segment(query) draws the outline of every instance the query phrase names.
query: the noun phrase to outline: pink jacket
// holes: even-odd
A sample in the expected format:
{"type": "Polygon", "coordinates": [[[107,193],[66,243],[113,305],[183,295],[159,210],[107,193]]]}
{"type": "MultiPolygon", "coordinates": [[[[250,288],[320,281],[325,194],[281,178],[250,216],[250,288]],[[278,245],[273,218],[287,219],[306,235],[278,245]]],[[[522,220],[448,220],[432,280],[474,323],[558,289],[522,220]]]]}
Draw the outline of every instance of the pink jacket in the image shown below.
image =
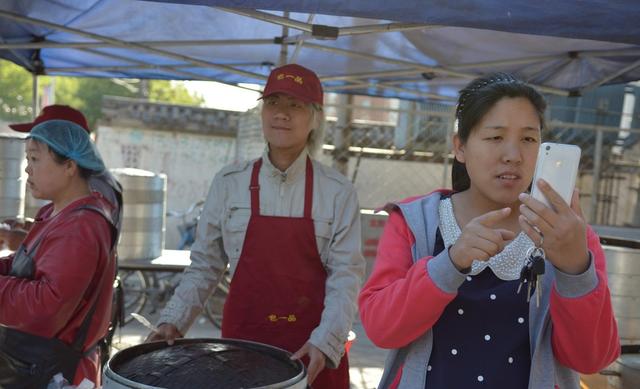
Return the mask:
{"type": "MultiPolygon", "coordinates": [[[[436,323],[445,307],[456,297],[456,293],[448,293],[440,289],[429,276],[426,264],[432,257],[425,257],[413,263],[412,254],[415,239],[400,211],[393,211],[390,215],[379,243],[376,261],[373,272],[359,295],[360,317],[370,339],[377,345],[384,348],[401,348],[412,342],[430,329],[436,323]]],[[[556,282],[553,287],[550,300],[550,313],[553,326],[552,345],[555,358],[563,365],[582,373],[594,373],[613,362],[621,351],[607,281],[605,257],[598,237],[592,229],[588,228],[588,246],[593,258],[598,281],[597,286],[588,293],[576,298],[563,297],[558,291],[556,282]]]]}

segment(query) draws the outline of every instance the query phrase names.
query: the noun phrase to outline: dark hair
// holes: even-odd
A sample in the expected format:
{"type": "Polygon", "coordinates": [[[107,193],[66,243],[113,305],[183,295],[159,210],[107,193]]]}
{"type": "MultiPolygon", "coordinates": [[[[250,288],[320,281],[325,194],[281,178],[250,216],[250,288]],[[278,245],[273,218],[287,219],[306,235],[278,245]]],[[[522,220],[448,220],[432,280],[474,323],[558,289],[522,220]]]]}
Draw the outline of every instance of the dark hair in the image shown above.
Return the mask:
{"type": "MultiPolygon", "coordinates": [[[[71,159],[60,154],[53,149],[44,143],[42,144],[46,145],[53,158],[56,163],[61,164],[71,159]]],[[[96,173],[92,170],[82,167],[76,163],[79,173],[80,177],[84,179],[84,180],[88,180],[90,177],[96,173]]]]}
{"type": "MultiPolygon", "coordinates": [[[[542,95],[531,86],[517,79],[513,75],[506,73],[496,73],[475,79],[460,91],[456,112],[457,126],[457,133],[462,143],[466,143],[473,128],[498,101],[505,97],[512,98],[522,97],[528,99],[534,107],[539,117],[541,128],[545,127],[544,114],[546,103],[542,95]]],[[[464,191],[470,187],[470,178],[464,164],[459,162],[454,158],[452,166],[452,186],[454,191],[464,191]]]]}

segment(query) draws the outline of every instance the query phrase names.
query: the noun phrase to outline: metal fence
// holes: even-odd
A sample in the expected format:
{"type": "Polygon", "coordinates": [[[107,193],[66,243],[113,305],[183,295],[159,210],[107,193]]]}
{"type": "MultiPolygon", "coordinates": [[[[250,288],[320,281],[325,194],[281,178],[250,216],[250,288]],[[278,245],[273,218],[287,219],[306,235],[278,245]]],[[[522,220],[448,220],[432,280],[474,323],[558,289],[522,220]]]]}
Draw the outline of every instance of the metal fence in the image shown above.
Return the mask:
{"type": "MultiPolygon", "coordinates": [[[[328,94],[326,108],[328,122],[321,161],[342,171],[357,187],[362,208],[373,209],[383,206],[386,202],[426,193],[438,188],[450,187],[451,147],[451,140],[454,129],[454,104],[414,102],[370,97],[328,94]]],[[[545,130],[542,137],[546,141],[577,144],[583,150],[577,185],[581,193],[581,204],[586,217],[591,224],[623,226],[640,226],[640,107],[636,104],[636,115],[608,110],[608,104],[598,104],[596,109],[562,105],[550,97],[545,130]]],[[[255,109],[245,114],[238,114],[236,160],[256,157],[262,152],[264,145],[261,134],[259,110],[255,109]]]]}
{"type": "MultiPolygon", "coordinates": [[[[321,160],[339,169],[353,181],[358,190],[362,208],[375,209],[389,201],[426,193],[437,188],[450,187],[451,139],[454,129],[454,105],[400,101],[395,104],[360,104],[352,98],[340,97],[327,106],[328,123],[321,160]]],[[[640,149],[639,145],[640,130],[609,125],[613,122],[624,123],[619,112],[609,112],[605,110],[580,110],[580,122],[567,122],[556,118],[566,116],[563,111],[576,110],[572,107],[550,106],[547,112],[547,125],[543,135],[544,141],[576,144],[583,150],[577,186],[580,190],[582,210],[591,224],[630,226],[640,226],[640,149]]]]}

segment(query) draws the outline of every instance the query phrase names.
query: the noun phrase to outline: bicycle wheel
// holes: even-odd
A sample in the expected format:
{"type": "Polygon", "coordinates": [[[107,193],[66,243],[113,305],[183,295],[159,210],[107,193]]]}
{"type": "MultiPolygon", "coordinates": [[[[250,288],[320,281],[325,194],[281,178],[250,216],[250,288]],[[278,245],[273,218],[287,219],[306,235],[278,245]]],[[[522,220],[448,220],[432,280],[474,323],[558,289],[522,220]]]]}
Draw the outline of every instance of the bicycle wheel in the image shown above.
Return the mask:
{"type": "Polygon", "coordinates": [[[147,300],[147,291],[149,282],[144,272],[136,270],[137,271],[121,271],[118,273],[122,284],[124,296],[124,323],[127,324],[133,320],[131,313],[142,313],[147,300]]]}
{"type": "Polygon", "coordinates": [[[179,284],[182,274],[183,273],[165,272],[154,272],[149,272],[148,276],[152,281],[153,287],[149,289],[148,297],[151,305],[149,309],[149,314],[155,314],[158,310],[162,310],[167,302],[170,300],[179,284]]]}
{"type": "Polygon", "coordinates": [[[228,272],[226,272],[219,284],[207,301],[205,302],[204,313],[208,320],[216,327],[221,329],[224,304],[228,294],[231,280],[228,272]]]}

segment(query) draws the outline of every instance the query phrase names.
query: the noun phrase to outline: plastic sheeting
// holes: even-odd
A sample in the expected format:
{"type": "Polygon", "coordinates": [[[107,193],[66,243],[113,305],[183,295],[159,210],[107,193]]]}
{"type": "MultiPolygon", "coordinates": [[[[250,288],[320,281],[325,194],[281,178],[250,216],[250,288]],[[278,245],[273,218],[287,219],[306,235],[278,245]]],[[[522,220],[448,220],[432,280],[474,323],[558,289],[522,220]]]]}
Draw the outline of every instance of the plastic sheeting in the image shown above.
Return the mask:
{"type": "MultiPolygon", "coordinates": [[[[452,97],[472,77],[494,71],[508,71],[548,91],[579,91],[602,84],[619,83],[640,79],[640,2],[603,2],[592,0],[566,5],[512,1],[507,8],[498,0],[443,2],[434,0],[393,2],[373,0],[343,1],[186,1],[228,7],[258,7],[262,9],[313,12],[312,20],[307,13],[291,13],[288,18],[314,30],[302,35],[298,29],[289,27],[287,37],[302,37],[301,45],[287,44],[284,57],[279,39],[284,31],[281,25],[209,6],[128,0],[0,0],[0,58],[8,59],[39,74],[108,77],[215,80],[234,84],[242,82],[263,83],[271,68],[285,58],[316,70],[328,91],[417,99],[452,97]],[[431,24],[401,31],[348,34],[348,27],[386,23],[390,20],[431,24]],[[338,34],[337,39],[317,39],[320,34],[338,34]]],[[[282,16],[284,12],[264,11],[260,16],[282,16]]]]}

